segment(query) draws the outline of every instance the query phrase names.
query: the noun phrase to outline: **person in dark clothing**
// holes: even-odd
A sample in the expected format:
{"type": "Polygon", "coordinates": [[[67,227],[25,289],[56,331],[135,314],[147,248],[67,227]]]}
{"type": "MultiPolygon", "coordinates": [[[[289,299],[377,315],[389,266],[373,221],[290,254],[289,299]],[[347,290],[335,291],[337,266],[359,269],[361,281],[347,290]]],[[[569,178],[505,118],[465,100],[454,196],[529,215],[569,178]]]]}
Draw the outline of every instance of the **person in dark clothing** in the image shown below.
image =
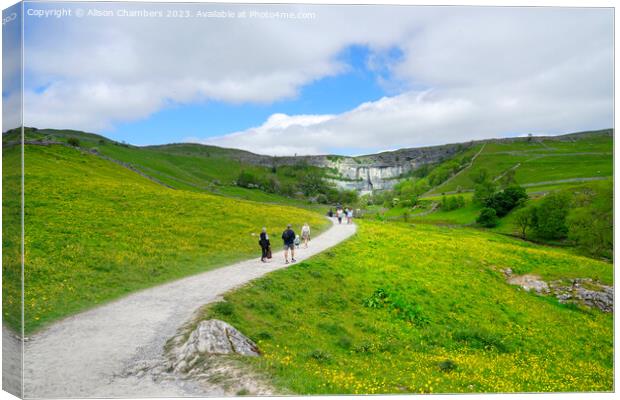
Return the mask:
{"type": "Polygon", "coordinates": [[[327,215],[328,215],[328,217],[332,218],[334,214],[333,210],[330,208],[327,215]]]}
{"type": "Polygon", "coordinates": [[[264,226],[260,235],[259,244],[261,248],[262,252],[261,261],[263,262],[267,262],[267,259],[272,257],[271,256],[270,247],[270,243],[266,228],[264,226]]]}
{"type": "Polygon", "coordinates": [[[294,257],[295,247],[294,243],[296,235],[294,231],[291,228],[291,224],[287,224],[287,229],[283,232],[282,237],[284,244],[284,251],[285,261],[287,265],[289,263],[288,258],[288,253],[290,249],[291,255],[291,261],[296,262],[294,257]]]}

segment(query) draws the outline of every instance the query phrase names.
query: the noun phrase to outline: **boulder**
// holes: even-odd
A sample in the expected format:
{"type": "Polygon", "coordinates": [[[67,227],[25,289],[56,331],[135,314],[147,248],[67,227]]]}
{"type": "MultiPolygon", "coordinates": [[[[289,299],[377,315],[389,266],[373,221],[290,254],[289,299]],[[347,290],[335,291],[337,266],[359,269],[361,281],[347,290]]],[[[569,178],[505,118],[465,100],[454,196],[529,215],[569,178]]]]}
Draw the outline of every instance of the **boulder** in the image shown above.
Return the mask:
{"type": "Polygon", "coordinates": [[[189,336],[186,342],[177,350],[176,355],[175,369],[183,369],[194,363],[198,356],[203,355],[214,355],[235,354],[247,356],[259,356],[260,352],[256,344],[232,326],[225,322],[220,320],[213,319],[200,322],[196,328],[189,336]]]}

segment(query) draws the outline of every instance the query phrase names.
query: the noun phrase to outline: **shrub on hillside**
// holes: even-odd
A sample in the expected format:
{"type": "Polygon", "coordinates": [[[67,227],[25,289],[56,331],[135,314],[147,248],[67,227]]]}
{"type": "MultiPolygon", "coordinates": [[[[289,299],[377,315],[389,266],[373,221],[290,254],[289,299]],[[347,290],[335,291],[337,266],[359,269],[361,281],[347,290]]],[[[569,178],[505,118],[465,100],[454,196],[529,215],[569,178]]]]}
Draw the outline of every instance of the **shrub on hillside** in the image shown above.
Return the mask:
{"type": "Polygon", "coordinates": [[[540,205],[535,208],[532,224],[536,233],[540,238],[547,239],[559,239],[566,238],[568,232],[568,228],[566,224],[566,219],[570,209],[570,194],[562,192],[556,192],[548,195],[541,201],[540,205]]]}
{"type": "Polygon", "coordinates": [[[274,176],[269,176],[269,177],[265,179],[261,186],[264,190],[270,193],[276,193],[280,192],[281,186],[279,180],[274,176]]]}
{"type": "Polygon", "coordinates": [[[474,183],[474,192],[473,199],[474,203],[480,204],[484,205],[486,201],[494,195],[497,189],[497,185],[490,178],[488,172],[484,169],[482,169],[477,172],[472,179],[474,183]]]}
{"type": "Polygon", "coordinates": [[[400,202],[400,206],[406,208],[410,208],[414,206],[415,205],[415,201],[407,199],[408,200],[403,200],[400,202]]]}
{"type": "Polygon", "coordinates": [[[452,196],[448,197],[444,196],[442,197],[441,206],[442,210],[446,211],[450,211],[461,208],[465,206],[465,201],[464,196],[460,195],[458,196],[452,196]]]}
{"type": "Polygon", "coordinates": [[[613,254],[613,191],[611,186],[599,188],[596,192],[586,195],[576,196],[579,207],[572,210],[567,218],[568,235],[569,239],[573,241],[578,248],[591,255],[611,258],[613,254]]]}
{"type": "Polygon", "coordinates": [[[286,196],[290,197],[294,195],[296,191],[296,189],[294,185],[290,183],[284,183],[281,185],[280,192],[281,194],[286,196]]]}
{"type": "Polygon", "coordinates": [[[479,224],[485,227],[490,228],[497,226],[498,222],[498,218],[496,212],[493,208],[485,207],[481,211],[476,221],[479,224]]]}
{"type": "Polygon", "coordinates": [[[302,191],[305,196],[312,196],[316,195],[320,193],[325,193],[329,190],[329,186],[323,178],[319,172],[313,170],[309,170],[304,173],[298,176],[298,187],[300,191],[302,191]]]}
{"type": "Polygon", "coordinates": [[[498,217],[502,217],[509,213],[513,209],[526,201],[528,197],[524,188],[517,186],[512,186],[493,194],[484,201],[484,205],[495,210],[498,217]]]}
{"type": "Polygon", "coordinates": [[[248,188],[256,188],[260,186],[259,183],[260,183],[258,178],[251,173],[246,171],[241,171],[236,181],[237,186],[248,188]]]}
{"type": "Polygon", "coordinates": [[[602,256],[611,258],[613,254],[613,212],[601,213],[591,209],[582,208],[574,211],[567,219],[568,232],[568,236],[580,250],[595,256],[602,256]]]}
{"type": "Polygon", "coordinates": [[[478,204],[485,204],[488,199],[496,192],[497,186],[494,182],[489,181],[485,181],[474,186],[474,190],[473,201],[478,204]]]}
{"type": "Polygon", "coordinates": [[[79,139],[74,137],[71,137],[67,139],[67,143],[72,146],[77,147],[79,147],[80,143],[79,139]]]}

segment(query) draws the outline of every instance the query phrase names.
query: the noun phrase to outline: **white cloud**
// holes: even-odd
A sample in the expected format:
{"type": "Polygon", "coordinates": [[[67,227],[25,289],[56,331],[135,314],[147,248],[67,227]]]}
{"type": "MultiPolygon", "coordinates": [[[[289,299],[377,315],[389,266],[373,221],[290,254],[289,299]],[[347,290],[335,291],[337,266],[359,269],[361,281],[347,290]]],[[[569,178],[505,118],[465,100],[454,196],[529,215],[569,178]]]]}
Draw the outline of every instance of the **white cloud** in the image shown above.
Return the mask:
{"type": "MultiPolygon", "coordinates": [[[[368,66],[381,73],[381,84],[392,92],[397,87],[399,94],[364,104],[338,115],[273,116],[259,126],[216,138],[195,138],[191,140],[271,154],[312,154],[330,151],[368,152],[389,148],[426,145],[509,134],[536,133],[556,133],[611,126],[613,114],[613,11],[606,9],[551,8],[405,7],[365,6],[298,6],[270,5],[267,9],[317,11],[316,21],[235,20],[85,19],[80,23],[66,24],[62,28],[32,30],[26,52],[30,88],[48,85],[44,91],[26,91],[26,124],[34,126],[99,130],[121,122],[145,118],[172,103],[218,100],[233,103],[269,103],[297,96],[300,88],[318,79],[343,73],[348,69],[336,59],[337,54],[350,45],[366,45],[372,50],[368,66]],[[397,63],[385,57],[387,49],[397,47],[403,55],[397,63]]],[[[117,6],[101,3],[101,8],[117,6]]],[[[262,6],[225,6],[241,8],[262,6]]]]}
{"type": "MultiPolygon", "coordinates": [[[[26,67],[30,79],[26,83],[31,90],[25,93],[26,113],[25,118],[28,125],[98,130],[120,121],[129,121],[144,118],[172,103],[188,103],[207,100],[217,100],[232,103],[267,103],[296,97],[301,87],[316,80],[344,72],[348,68],[336,59],[340,51],[354,43],[382,46],[395,42],[411,21],[401,16],[393,20],[394,10],[384,9],[372,14],[363,8],[295,6],[258,6],[210,5],[209,9],[219,8],[234,9],[314,10],[319,14],[317,20],[299,21],[254,19],[250,20],[189,19],[89,18],[66,20],[27,20],[26,67]],[[33,90],[48,85],[45,91],[33,90]],[[371,35],[365,33],[367,29],[376,32],[371,35]],[[392,18],[389,27],[383,23],[392,18]]],[[[100,3],[99,9],[116,9],[127,4],[100,3]]],[[[141,4],[138,8],[165,9],[167,5],[141,4]]],[[[194,10],[204,9],[205,5],[183,5],[194,10]]]]}
{"type": "Polygon", "coordinates": [[[270,155],[316,154],[321,153],[322,145],[331,138],[328,132],[321,132],[320,125],[333,119],[333,115],[301,115],[289,116],[285,114],[273,114],[260,126],[243,131],[234,133],[218,138],[210,140],[202,140],[198,138],[186,138],[190,142],[197,142],[225,147],[238,148],[270,155]]]}
{"type": "MultiPolygon", "coordinates": [[[[441,91],[411,92],[363,104],[351,111],[323,119],[314,115],[316,122],[309,124],[272,127],[269,121],[261,126],[229,135],[201,140],[194,137],[191,141],[227,147],[240,148],[264,154],[309,154],[340,153],[360,154],[393,148],[416,147],[487,138],[509,134],[513,136],[523,132],[554,134],[586,129],[610,118],[611,110],[607,100],[583,102],[580,98],[556,102],[535,93],[508,97],[505,91],[512,91],[511,87],[502,87],[467,96],[460,91],[441,91]],[[285,148],[278,146],[284,143],[289,144],[285,148]]],[[[290,116],[293,121],[297,116],[290,116]]]]}
{"type": "MultiPolygon", "coordinates": [[[[362,105],[353,110],[333,117],[326,121],[303,127],[303,134],[312,139],[314,148],[307,153],[343,152],[361,153],[396,147],[421,146],[527,133],[542,134],[556,134],[588,129],[612,127],[613,121],[613,65],[612,20],[610,12],[590,9],[483,9],[469,8],[459,13],[447,13],[444,17],[419,27],[415,34],[400,43],[404,56],[402,62],[391,66],[395,80],[433,89],[409,92],[362,105]]],[[[299,129],[291,129],[263,132],[264,143],[250,140],[252,129],[235,135],[208,139],[209,143],[243,148],[256,151],[269,146],[269,140],[280,142],[293,135],[299,135],[299,129]]]]}

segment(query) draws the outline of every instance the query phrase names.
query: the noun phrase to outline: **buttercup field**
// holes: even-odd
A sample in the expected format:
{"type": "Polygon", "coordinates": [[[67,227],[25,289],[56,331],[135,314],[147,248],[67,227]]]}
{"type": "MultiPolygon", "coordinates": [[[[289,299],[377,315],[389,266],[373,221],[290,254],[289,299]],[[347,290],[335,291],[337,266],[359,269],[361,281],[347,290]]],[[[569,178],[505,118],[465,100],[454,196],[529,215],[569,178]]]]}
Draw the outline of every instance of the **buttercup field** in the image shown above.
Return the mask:
{"type": "Polygon", "coordinates": [[[606,393],[614,391],[613,104],[613,9],[601,8],[442,7],[309,5],[21,2],[3,11],[3,389],[22,398],[156,397],[337,394],[606,393]]]}

